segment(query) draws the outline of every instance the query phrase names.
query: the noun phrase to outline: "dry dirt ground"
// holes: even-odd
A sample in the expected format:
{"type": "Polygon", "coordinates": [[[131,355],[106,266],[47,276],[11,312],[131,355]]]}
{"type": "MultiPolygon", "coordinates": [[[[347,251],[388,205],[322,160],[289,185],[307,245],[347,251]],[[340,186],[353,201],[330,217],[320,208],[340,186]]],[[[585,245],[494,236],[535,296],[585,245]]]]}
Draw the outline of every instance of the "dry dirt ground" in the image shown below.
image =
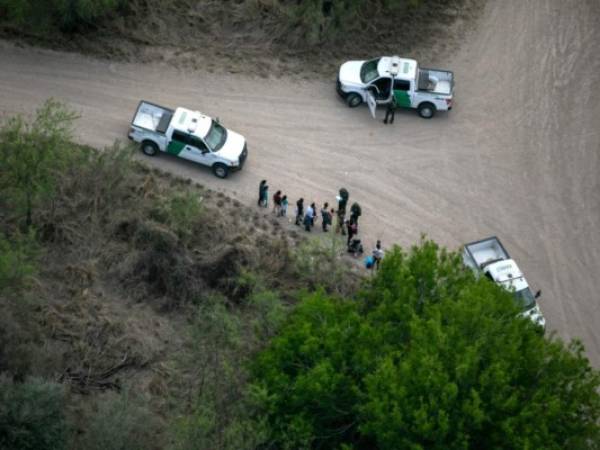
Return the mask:
{"type": "Polygon", "coordinates": [[[224,124],[248,137],[250,156],[245,169],[226,180],[217,180],[208,170],[161,155],[152,163],[253,204],[259,180],[266,177],[272,189],[281,189],[293,199],[332,201],[339,186],[345,186],[363,207],[361,235],[369,247],[380,237],[385,246],[414,244],[422,233],[451,248],[490,235],[498,235],[524,271],[533,287],[544,289],[540,304],[550,328],[564,338],[581,337],[594,366],[600,366],[600,89],[600,3],[596,0],[490,1],[459,49],[445,58],[423,61],[424,65],[453,69],[457,80],[455,109],[427,122],[411,111],[398,112],[393,127],[371,119],[366,108],[349,109],[335,96],[333,72],[330,80],[266,79],[247,76],[182,71],[163,65],[124,64],[93,60],[83,56],[16,47],[0,42],[0,114],[30,113],[49,96],[60,98],[82,114],[76,130],[79,141],[101,147],[124,138],[137,102],[142,98],[170,106],[186,105],[220,118],[224,124]]]}

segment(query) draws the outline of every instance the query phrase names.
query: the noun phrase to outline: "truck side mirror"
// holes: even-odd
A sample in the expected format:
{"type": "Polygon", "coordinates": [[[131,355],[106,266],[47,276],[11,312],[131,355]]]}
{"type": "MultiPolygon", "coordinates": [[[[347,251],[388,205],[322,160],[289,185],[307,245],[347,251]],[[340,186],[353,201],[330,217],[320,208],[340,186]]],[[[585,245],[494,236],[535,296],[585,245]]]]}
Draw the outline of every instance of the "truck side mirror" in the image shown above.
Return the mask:
{"type": "Polygon", "coordinates": [[[536,298],[536,299],[540,297],[542,292],[541,290],[538,290],[535,295],[534,297],[536,298]]]}
{"type": "Polygon", "coordinates": [[[217,124],[220,124],[220,121],[219,116],[218,118],[217,116],[215,120],[217,124]]]}

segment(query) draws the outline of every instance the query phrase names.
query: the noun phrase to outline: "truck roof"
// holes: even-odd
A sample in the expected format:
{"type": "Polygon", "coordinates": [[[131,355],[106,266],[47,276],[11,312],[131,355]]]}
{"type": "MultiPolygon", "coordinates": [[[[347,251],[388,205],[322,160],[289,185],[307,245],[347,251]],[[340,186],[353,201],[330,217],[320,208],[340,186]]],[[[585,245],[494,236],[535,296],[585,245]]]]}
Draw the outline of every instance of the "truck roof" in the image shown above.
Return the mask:
{"type": "Polygon", "coordinates": [[[175,111],[171,122],[173,129],[194,135],[204,138],[208,133],[212,124],[212,118],[209,117],[197,111],[193,111],[179,106],[175,111]]]}
{"type": "Polygon", "coordinates": [[[417,61],[413,59],[403,58],[396,56],[392,56],[390,57],[381,57],[377,68],[380,75],[393,75],[396,79],[411,80],[416,79],[417,71],[417,61]]]}
{"type": "Polygon", "coordinates": [[[485,269],[497,283],[501,283],[506,288],[514,287],[516,291],[518,291],[529,286],[528,285],[523,274],[514,260],[510,259],[504,260],[488,265],[485,269]]]}

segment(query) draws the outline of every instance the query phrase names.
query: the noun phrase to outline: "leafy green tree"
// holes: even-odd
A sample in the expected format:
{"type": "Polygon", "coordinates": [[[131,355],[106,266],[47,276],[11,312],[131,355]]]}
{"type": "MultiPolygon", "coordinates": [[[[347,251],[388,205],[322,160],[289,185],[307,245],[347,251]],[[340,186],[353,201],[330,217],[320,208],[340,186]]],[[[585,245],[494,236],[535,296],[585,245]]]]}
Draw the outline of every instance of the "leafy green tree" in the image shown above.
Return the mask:
{"type": "Polygon", "coordinates": [[[22,116],[12,117],[0,130],[0,165],[3,169],[0,173],[0,192],[12,201],[14,208],[23,213],[28,227],[33,224],[33,213],[37,203],[49,198],[55,185],[57,172],[70,157],[72,123],[77,116],[55,100],[49,99],[37,112],[35,120],[28,124],[22,116]]]}
{"type": "Polygon", "coordinates": [[[481,449],[485,448],[574,449],[592,448],[600,437],[598,422],[600,415],[600,374],[590,366],[578,341],[573,342],[567,347],[557,339],[545,339],[533,323],[519,316],[511,294],[485,279],[477,280],[461,264],[459,255],[445,251],[427,240],[407,253],[397,248],[387,255],[378,273],[355,300],[333,299],[320,292],[309,296],[302,302],[270,346],[258,356],[252,367],[254,395],[268,423],[270,437],[267,442],[274,448],[353,449],[481,449]]]}
{"type": "Polygon", "coordinates": [[[64,390],[60,385],[35,379],[29,380],[23,383],[15,383],[0,377],[0,449],[5,450],[61,450],[66,448],[67,432],[64,417],[64,390]]]}

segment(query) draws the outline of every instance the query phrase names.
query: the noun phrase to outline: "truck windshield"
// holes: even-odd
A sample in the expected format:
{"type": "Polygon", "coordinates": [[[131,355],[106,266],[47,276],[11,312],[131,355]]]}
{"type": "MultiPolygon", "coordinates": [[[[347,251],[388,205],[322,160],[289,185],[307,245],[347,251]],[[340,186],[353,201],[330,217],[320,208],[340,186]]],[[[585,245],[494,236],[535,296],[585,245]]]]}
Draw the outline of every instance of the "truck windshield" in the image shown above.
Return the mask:
{"type": "Polygon", "coordinates": [[[360,75],[361,81],[366,84],[371,82],[379,76],[378,70],[377,69],[380,58],[372,60],[366,62],[361,66],[360,75]]]}
{"type": "Polygon", "coordinates": [[[526,311],[536,306],[535,299],[529,288],[526,288],[514,293],[518,306],[523,310],[521,311],[526,311]]]}
{"type": "Polygon", "coordinates": [[[213,120],[210,128],[204,140],[208,146],[212,151],[217,151],[221,149],[226,141],[227,137],[227,130],[217,122],[213,120]]]}

